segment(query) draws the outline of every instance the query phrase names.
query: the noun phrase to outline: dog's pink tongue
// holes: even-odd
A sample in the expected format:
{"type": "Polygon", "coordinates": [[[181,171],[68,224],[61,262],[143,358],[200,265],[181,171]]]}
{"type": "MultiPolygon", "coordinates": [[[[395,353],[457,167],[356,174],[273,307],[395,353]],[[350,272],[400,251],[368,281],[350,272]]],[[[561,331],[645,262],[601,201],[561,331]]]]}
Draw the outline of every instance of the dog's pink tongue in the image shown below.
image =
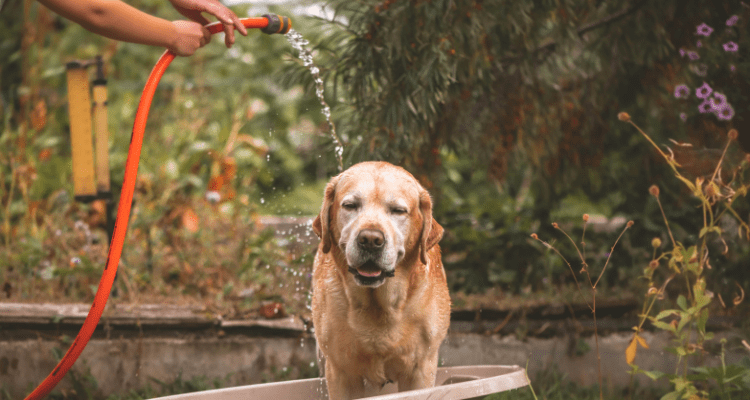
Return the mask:
{"type": "Polygon", "coordinates": [[[362,270],[363,269],[357,269],[358,273],[363,276],[368,277],[376,277],[380,275],[382,271],[379,270],[371,272],[362,270]]]}

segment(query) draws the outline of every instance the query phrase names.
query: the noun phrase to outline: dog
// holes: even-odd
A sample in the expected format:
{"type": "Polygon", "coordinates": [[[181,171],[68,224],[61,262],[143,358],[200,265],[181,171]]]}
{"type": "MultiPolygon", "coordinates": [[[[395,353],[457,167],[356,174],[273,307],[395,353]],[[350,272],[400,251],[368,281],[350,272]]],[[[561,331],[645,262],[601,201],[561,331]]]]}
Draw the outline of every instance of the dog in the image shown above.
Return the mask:
{"type": "Polygon", "coordinates": [[[438,361],[438,350],[447,333],[450,321],[450,298],[438,243],[444,230],[432,217],[432,203],[430,195],[408,171],[385,162],[364,162],[355,165],[330,180],[325,189],[321,211],[313,223],[313,230],[320,239],[313,267],[312,319],[319,353],[325,363],[324,370],[330,400],[346,400],[376,394],[388,383],[397,383],[399,392],[434,386],[438,361]]]}

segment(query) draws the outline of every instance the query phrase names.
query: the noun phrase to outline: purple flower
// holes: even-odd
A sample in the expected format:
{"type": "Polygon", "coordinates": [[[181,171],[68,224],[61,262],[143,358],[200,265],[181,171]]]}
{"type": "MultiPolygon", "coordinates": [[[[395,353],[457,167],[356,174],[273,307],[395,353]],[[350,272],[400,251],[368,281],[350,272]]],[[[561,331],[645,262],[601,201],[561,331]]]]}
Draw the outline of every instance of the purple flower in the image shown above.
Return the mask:
{"type": "Polygon", "coordinates": [[[726,21],[726,25],[728,26],[732,26],[736,24],[738,20],[738,16],[737,15],[733,15],[726,21]]]}
{"type": "Polygon", "coordinates": [[[715,114],[719,120],[723,120],[727,121],[732,119],[734,115],[734,111],[732,107],[727,103],[723,107],[719,109],[714,111],[715,114]]]}
{"type": "Polygon", "coordinates": [[[710,101],[706,99],[706,100],[703,101],[698,107],[699,112],[703,114],[708,113],[710,110],[711,112],[711,106],[710,101]]]}
{"type": "Polygon", "coordinates": [[[690,60],[698,60],[700,57],[697,52],[693,51],[688,51],[687,54],[690,60]]]}
{"type": "Polygon", "coordinates": [[[687,117],[686,113],[682,112],[684,113],[680,113],[679,118],[680,116],[680,118],[684,123],[687,119],[687,117]]]}
{"type": "Polygon", "coordinates": [[[702,43],[699,39],[696,43],[696,47],[700,48],[701,46],[702,48],[702,43]]]}
{"type": "Polygon", "coordinates": [[[734,42],[731,41],[724,44],[723,45],[724,50],[728,52],[736,52],[738,49],[738,44],[734,42]]]}
{"type": "Polygon", "coordinates": [[[720,109],[726,105],[728,105],[727,101],[726,96],[718,92],[713,92],[713,97],[709,99],[708,99],[710,103],[713,110],[715,111],[720,109]]]}
{"type": "Polygon", "coordinates": [[[679,51],[680,56],[683,57],[686,55],[686,51],[684,49],[680,48],[679,51]]]}
{"type": "Polygon", "coordinates": [[[696,96],[699,98],[703,99],[707,99],[713,91],[711,87],[706,83],[704,82],[702,86],[696,89],[696,96]]]}
{"type": "Polygon", "coordinates": [[[675,87],[674,93],[674,97],[677,98],[685,98],[689,96],[689,88],[684,84],[680,84],[675,87]]]}
{"type": "Polygon", "coordinates": [[[736,68],[734,65],[730,65],[730,68],[729,68],[731,72],[733,72],[737,69],[736,68]]]}
{"type": "Polygon", "coordinates": [[[700,35],[708,37],[713,32],[713,28],[704,23],[700,24],[702,25],[697,26],[697,34],[700,35]]]}

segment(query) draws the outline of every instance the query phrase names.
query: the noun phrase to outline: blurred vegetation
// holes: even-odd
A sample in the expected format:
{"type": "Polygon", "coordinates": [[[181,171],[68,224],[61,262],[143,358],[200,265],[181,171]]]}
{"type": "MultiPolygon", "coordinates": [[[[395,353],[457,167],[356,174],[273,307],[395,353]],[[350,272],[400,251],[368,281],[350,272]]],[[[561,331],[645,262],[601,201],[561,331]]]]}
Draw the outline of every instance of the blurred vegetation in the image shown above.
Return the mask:
{"type": "MultiPolygon", "coordinates": [[[[572,300],[573,279],[565,263],[529,236],[555,237],[554,221],[578,238],[581,215],[590,214],[587,262],[601,266],[625,220],[636,221],[613,252],[597,294],[640,298],[650,282],[641,278],[653,255],[652,238],[667,242],[664,218],[687,249],[701,240],[700,201],[673,176],[668,164],[630,127],[615,120],[618,112],[627,111],[680,166],[680,173],[691,181],[712,176],[731,128],[740,134],[723,159],[721,180],[746,176],[750,146],[750,64],[747,57],[750,6],[736,1],[561,0],[557,1],[329,0],[333,21],[292,16],[294,27],[310,41],[326,84],[326,97],[344,144],[345,167],[364,160],[385,160],[408,168],[433,194],[436,218],[447,230],[441,244],[452,293],[461,296],[476,293],[572,300]],[[686,84],[692,91],[704,82],[725,95],[736,113],[730,121],[699,113],[695,97],[674,98],[676,85],[686,84]],[[647,188],[658,184],[665,217],[647,188]],[[715,29],[710,36],[698,36],[695,28],[704,22],[715,29]],[[722,51],[728,40],[738,44],[739,52],[722,51]],[[697,52],[697,61],[680,54],[680,50],[697,52]],[[738,16],[736,25],[725,24],[732,15],[738,16]]],[[[132,214],[116,288],[125,302],[196,302],[234,317],[254,316],[263,302],[282,302],[289,313],[306,313],[312,258],[308,252],[291,252],[258,222],[261,215],[315,216],[326,180],[338,172],[332,146],[310,76],[283,37],[254,32],[227,51],[219,37],[192,57],[175,59],[162,79],[149,115],[132,214]]],[[[9,2],[0,17],[0,295],[3,301],[91,301],[107,254],[106,209],[102,201],[85,204],[73,200],[64,64],[69,61],[103,55],[108,80],[111,178],[117,202],[136,107],[146,78],[161,49],[111,41],[92,34],[30,0],[9,2]]],[[[723,232],[706,243],[711,269],[703,271],[707,290],[728,299],[750,284],[748,236],[728,217],[717,222],[723,232]]],[[[571,387],[557,374],[540,379],[539,398],[594,398],[596,389],[571,387]]],[[[128,0],[131,5],[167,19],[181,18],[165,1],[128,0]]],[[[158,381],[163,393],[208,388],[211,382],[179,379],[173,384],[158,381]]],[[[743,221],[748,221],[750,210],[745,192],[732,195],[731,205],[743,221]]],[[[717,370],[694,371],[693,381],[717,382],[717,370]]],[[[719,313],[746,315],[745,304],[729,305],[719,313]]],[[[577,259],[571,245],[559,249],[568,260],[577,259]]],[[[80,394],[95,386],[83,376],[80,394]]],[[[132,393],[129,399],[157,394],[153,392],[132,393]]],[[[243,17],[245,6],[233,7],[243,17]]]]}
{"type": "MultiPolygon", "coordinates": [[[[656,202],[646,193],[650,184],[659,183],[666,212],[675,234],[695,243],[701,225],[696,206],[662,160],[633,131],[615,121],[616,113],[625,109],[642,123],[666,152],[668,145],[690,180],[708,174],[704,165],[715,165],[727,131],[736,127],[740,136],[724,159],[725,173],[746,168],[749,65],[745,53],[750,7],[734,2],[558,1],[329,1],[327,8],[337,13],[333,21],[292,16],[295,28],[314,44],[316,61],[326,79],[326,101],[334,107],[334,119],[346,144],[346,166],[365,160],[387,160],[410,169],[433,194],[436,217],[447,230],[442,244],[452,292],[480,293],[490,288],[512,295],[571,288],[572,280],[563,263],[528,237],[532,231],[550,238],[554,221],[578,236],[574,222],[587,212],[596,223],[586,245],[592,262],[605,260],[620,225],[630,218],[637,223],[622,240],[600,285],[600,294],[626,295],[643,291],[647,282],[637,279],[649,261],[651,238],[667,239],[656,202]],[[698,112],[694,99],[675,99],[674,87],[682,82],[695,89],[704,81],[727,96],[737,113],[729,122],[698,112]],[[710,37],[696,36],[696,26],[704,22],[716,28],[710,37]],[[697,50],[702,59],[692,62],[678,50],[697,50]],[[720,50],[728,39],[739,44],[738,53],[720,50]],[[736,26],[724,26],[731,15],[739,16],[736,26]],[[694,144],[691,148],[675,145],[670,139],[694,144]]],[[[118,288],[132,301],[164,296],[180,301],[236,301],[246,305],[295,293],[294,310],[303,310],[309,286],[310,254],[290,254],[257,224],[260,214],[315,215],[325,181],[337,172],[334,153],[309,74],[283,38],[255,32],[227,51],[219,37],[193,57],[174,61],[163,78],[150,113],[118,288]]],[[[11,3],[0,17],[5,28],[0,33],[2,132],[0,136],[0,259],[4,299],[31,301],[54,298],[91,299],[106,253],[103,203],[79,204],[72,199],[64,62],[103,55],[109,81],[110,157],[114,199],[118,199],[133,118],[143,83],[161,50],[99,38],[29,0],[11,3]]],[[[750,250],[725,220],[726,255],[719,239],[710,243],[709,289],[730,299],[736,284],[748,288],[750,250]]],[[[128,3],[164,18],[181,18],[166,3],[154,0],[135,0],[128,3]]],[[[732,206],[745,221],[750,211],[745,195],[737,194],[732,206]]]]}
{"type": "MultiPolygon", "coordinates": [[[[750,148],[748,88],[747,30],[750,7],[736,2],[670,1],[656,3],[641,1],[464,1],[332,1],[328,4],[337,13],[339,24],[321,21],[320,27],[340,26],[317,42],[340,131],[348,146],[345,152],[350,164],[365,159],[382,159],[407,167],[433,192],[438,219],[447,229],[442,245],[453,290],[480,291],[496,285],[509,292],[536,291],[549,284],[572,284],[562,262],[552,262],[532,246],[528,233],[552,234],[552,221],[569,226],[586,212],[599,221],[634,220],[637,224],[621,244],[625,250],[614,254],[602,288],[634,288],[643,283],[637,279],[649,256],[652,237],[666,238],[658,208],[646,191],[651,184],[659,183],[673,228],[694,242],[702,224],[696,206],[665,164],[639,136],[616,121],[617,112],[626,111],[648,129],[665,152],[669,145],[689,179],[712,174],[729,128],[740,131],[739,143],[732,146],[723,166],[726,181],[734,171],[747,167],[744,155],[750,148]],[[698,112],[696,98],[676,99],[673,91],[678,84],[687,84],[693,90],[705,82],[726,95],[737,113],[729,122],[698,112]],[[698,36],[695,28],[703,22],[715,28],[711,37],[698,36]],[[722,45],[730,40],[739,44],[739,52],[724,51],[722,45]],[[698,52],[699,61],[680,55],[680,50],[698,52]],[[725,22],[731,15],[738,15],[738,23],[728,27],[725,22]],[[669,140],[691,143],[693,147],[677,146],[669,140]]],[[[745,266],[750,258],[747,242],[739,241],[736,226],[723,237],[733,250],[724,255],[717,240],[710,252],[712,266],[711,291],[727,291],[736,283],[748,288],[750,277],[745,266]]],[[[589,238],[587,249],[603,261],[618,227],[601,223],[602,231],[589,238]]],[[[750,212],[745,194],[736,195],[733,205],[744,221],[750,212]]],[[[301,68],[292,64],[284,76],[294,83],[307,79],[301,68]]]]}
{"type": "MultiPolygon", "coordinates": [[[[332,158],[321,153],[323,119],[313,97],[306,96],[300,86],[280,86],[278,69],[294,57],[284,37],[266,35],[254,30],[228,51],[219,37],[193,57],[176,59],[165,74],[156,93],[145,134],[132,213],[117,286],[130,302],[165,296],[175,301],[237,299],[240,293],[253,293],[252,302],[285,296],[298,312],[306,303],[310,257],[288,254],[257,222],[261,214],[312,214],[320,207],[316,202],[332,158]]],[[[0,74],[2,129],[0,133],[0,265],[4,300],[35,301],[65,298],[84,302],[92,298],[107,252],[105,203],[82,204],[73,200],[65,74],[65,62],[103,55],[108,82],[111,177],[115,207],[119,194],[134,116],[145,78],[162,52],[159,48],[117,42],[98,37],[30,0],[9,3],[1,16],[4,28],[0,34],[0,74]]],[[[133,6],[168,19],[182,19],[165,1],[129,1],[133,6]]],[[[246,16],[242,6],[236,8],[237,15],[246,16]]],[[[304,19],[294,24],[304,30],[304,19]]]]}

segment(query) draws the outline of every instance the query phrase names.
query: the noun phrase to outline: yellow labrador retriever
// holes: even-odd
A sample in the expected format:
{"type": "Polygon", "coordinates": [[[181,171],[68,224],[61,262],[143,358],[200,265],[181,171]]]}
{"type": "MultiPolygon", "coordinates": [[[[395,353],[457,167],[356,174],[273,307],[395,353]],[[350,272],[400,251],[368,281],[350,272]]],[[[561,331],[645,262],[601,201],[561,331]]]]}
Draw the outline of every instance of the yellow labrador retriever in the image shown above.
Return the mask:
{"type": "Polygon", "coordinates": [[[450,318],[450,299],[438,244],[444,229],[432,218],[432,203],[429,194],[410,173],[401,168],[385,162],[366,162],[355,165],[332,179],[326,187],[321,211],[312,227],[321,240],[314,261],[312,311],[315,335],[320,352],[325,359],[325,373],[330,399],[335,400],[358,398],[377,393],[387,382],[397,382],[399,391],[430,387],[434,385],[438,359],[438,349],[446,335],[450,318]]]}

